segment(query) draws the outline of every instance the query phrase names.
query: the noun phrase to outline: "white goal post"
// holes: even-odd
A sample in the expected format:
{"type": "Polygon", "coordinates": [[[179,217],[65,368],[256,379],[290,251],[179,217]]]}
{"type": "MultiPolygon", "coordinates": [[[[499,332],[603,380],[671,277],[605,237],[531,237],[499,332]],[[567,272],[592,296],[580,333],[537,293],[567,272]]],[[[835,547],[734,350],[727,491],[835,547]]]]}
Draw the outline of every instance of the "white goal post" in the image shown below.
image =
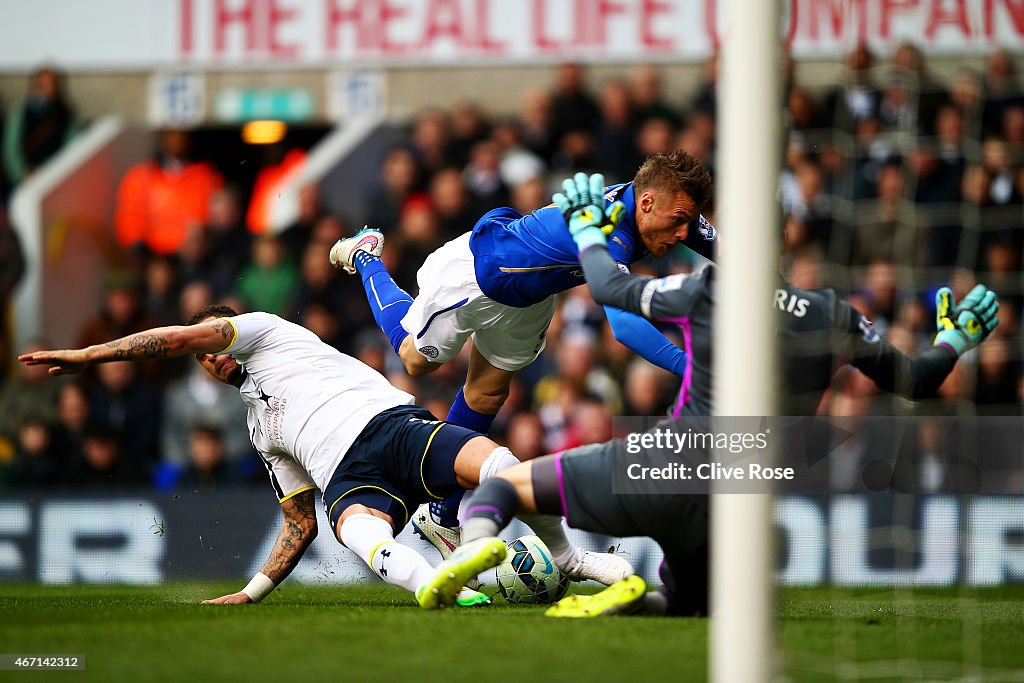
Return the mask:
{"type": "MultiPolygon", "coordinates": [[[[715,218],[720,228],[719,264],[714,325],[714,415],[719,416],[761,416],[775,414],[775,371],[777,360],[771,297],[777,271],[780,229],[776,195],[782,147],[780,10],[778,0],[729,0],[722,38],[719,74],[717,137],[719,154],[715,218]]],[[[714,494],[711,503],[711,588],[710,671],[713,682],[766,682],[774,677],[774,604],[772,550],[774,543],[770,494],[714,494]]]]}

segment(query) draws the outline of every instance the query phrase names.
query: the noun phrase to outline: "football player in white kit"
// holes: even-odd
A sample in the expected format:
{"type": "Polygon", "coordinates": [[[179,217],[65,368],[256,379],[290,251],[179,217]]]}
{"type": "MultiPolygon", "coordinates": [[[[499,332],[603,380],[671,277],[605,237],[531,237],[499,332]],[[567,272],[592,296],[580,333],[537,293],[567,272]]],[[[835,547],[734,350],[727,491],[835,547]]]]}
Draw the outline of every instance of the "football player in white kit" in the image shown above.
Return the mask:
{"type": "MultiPolygon", "coordinates": [[[[237,387],[247,407],[250,438],[267,468],[285,520],[267,562],[242,591],[203,602],[221,604],[259,602],[287,577],[317,534],[314,489],[319,489],[335,536],[387,582],[414,592],[423,607],[434,606],[439,597],[421,589],[434,573],[420,553],[395,541],[394,535],[405,526],[415,506],[473,487],[519,461],[510,451],[478,433],[440,420],[414,404],[414,397],[393,387],[380,373],[324,343],[313,332],[269,313],[238,314],[228,306],[211,306],[199,312],[187,325],[155,328],[82,349],[38,351],[18,357],[28,365],[48,364],[51,376],[76,372],[93,363],[166,358],[192,354],[214,378],[237,387]]],[[[567,539],[559,517],[529,516],[522,519],[546,542],[558,567],[575,580],[593,579],[608,585],[632,574],[632,567],[620,557],[576,549],[567,539]]],[[[456,604],[471,606],[489,602],[486,595],[463,588],[456,604]]]]}

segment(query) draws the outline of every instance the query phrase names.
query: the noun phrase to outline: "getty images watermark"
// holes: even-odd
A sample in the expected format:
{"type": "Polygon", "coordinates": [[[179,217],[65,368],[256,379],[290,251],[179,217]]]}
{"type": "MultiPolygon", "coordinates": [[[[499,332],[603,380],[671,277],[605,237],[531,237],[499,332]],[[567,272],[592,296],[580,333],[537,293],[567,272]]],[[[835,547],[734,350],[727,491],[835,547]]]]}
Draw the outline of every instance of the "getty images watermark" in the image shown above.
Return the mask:
{"type": "Polygon", "coordinates": [[[756,432],[731,432],[697,431],[690,427],[679,425],[658,427],[646,432],[634,432],[627,434],[625,450],[629,455],[637,455],[653,451],[671,455],[681,459],[678,463],[666,459],[653,466],[638,462],[631,462],[626,467],[626,476],[632,480],[696,480],[708,481],[793,479],[795,475],[793,467],[772,467],[762,462],[752,461],[729,464],[713,460],[688,464],[682,461],[682,453],[713,453],[720,452],[736,455],[753,452],[763,455],[767,453],[771,428],[756,432]]]}
{"type": "Polygon", "coordinates": [[[613,494],[789,493],[814,494],[887,492],[897,493],[1024,493],[1024,422],[1018,417],[702,417],[678,419],[619,417],[612,421],[618,439],[610,446],[613,469],[613,494]]]}

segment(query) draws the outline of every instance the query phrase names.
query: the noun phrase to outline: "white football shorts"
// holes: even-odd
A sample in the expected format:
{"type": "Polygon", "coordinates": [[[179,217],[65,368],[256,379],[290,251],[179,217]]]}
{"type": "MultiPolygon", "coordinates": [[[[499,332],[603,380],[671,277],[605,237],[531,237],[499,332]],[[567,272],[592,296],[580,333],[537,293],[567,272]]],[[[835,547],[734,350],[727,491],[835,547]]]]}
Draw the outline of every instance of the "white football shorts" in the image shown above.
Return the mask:
{"type": "Polygon", "coordinates": [[[483,294],[477,282],[473,257],[469,244],[470,233],[466,233],[440,247],[427,257],[417,274],[419,293],[402,321],[402,326],[410,335],[419,353],[432,362],[445,363],[457,356],[468,338],[472,336],[475,347],[495,367],[509,371],[521,370],[535,360],[544,349],[546,332],[556,308],[556,295],[525,308],[517,308],[498,303],[483,294]]]}

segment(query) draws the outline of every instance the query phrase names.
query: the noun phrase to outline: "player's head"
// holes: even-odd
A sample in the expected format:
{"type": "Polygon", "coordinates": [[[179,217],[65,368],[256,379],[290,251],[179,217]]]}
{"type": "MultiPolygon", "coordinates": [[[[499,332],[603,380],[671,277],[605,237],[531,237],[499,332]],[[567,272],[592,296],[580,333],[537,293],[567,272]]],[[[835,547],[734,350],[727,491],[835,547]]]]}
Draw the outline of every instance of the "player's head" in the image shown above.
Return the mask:
{"type": "Polygon", "coordinates": [[[686,238],[689,224],[699,217],[701,209],[710,202],[712,191],[712,181],[707,169],[693,156],[681,149],[670,152],[652,155],[645,160],[634,178],[635,216],[637,231],[646,249],[656,257],[664,256],[672,245],[686,238]]]}
{"type": "MultiPolygon", "coordinates": [[[[228,354],[207,354],[196,354],[196,359],[209,374],[219,381],[235,386],[240,386],[242,381],[242,367],[228,354]]],[[[238,312],[229,306],[216,304],[201,308],[186,324],[193,325],[221,318],[238,316],[238,312]]]]}

